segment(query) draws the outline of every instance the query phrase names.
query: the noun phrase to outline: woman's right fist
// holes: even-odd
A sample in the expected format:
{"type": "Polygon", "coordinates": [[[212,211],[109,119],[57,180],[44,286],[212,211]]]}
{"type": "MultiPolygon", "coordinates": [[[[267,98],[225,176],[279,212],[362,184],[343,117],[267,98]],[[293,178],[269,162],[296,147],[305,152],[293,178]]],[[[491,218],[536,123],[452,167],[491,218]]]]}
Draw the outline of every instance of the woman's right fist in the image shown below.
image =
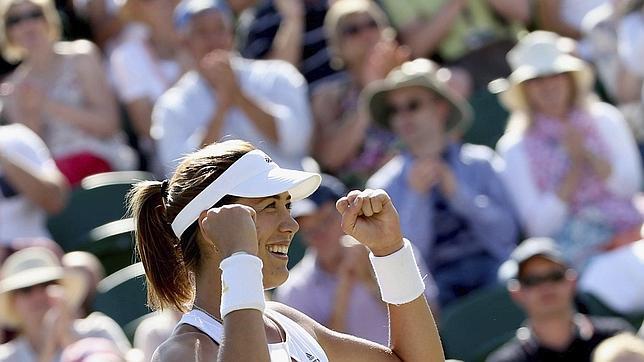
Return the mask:
{"type": "Polygon", "coordinates": [[[222,259],[241,251],[254,255],[258,255],[258,244],[256,226],[256,211],[252,208],[248,206],[239,204],[229,204],[220,207],[207,210],[200,220],[200,225],[203,235],[214,244],[221,254],[222,259]]]}

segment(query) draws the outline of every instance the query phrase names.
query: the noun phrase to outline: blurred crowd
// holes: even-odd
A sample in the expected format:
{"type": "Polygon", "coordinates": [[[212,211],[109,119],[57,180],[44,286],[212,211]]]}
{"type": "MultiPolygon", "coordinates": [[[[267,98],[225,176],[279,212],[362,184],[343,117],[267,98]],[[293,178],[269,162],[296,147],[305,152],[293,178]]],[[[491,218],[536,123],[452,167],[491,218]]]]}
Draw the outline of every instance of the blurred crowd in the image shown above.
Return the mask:
{"type": "Polygon", "coordinates": [[[369,266],[368,251],[343,234],[334,201],[349,190],[363,187],[386,189],[398,211],[403,232],[412,243],[427,285],[426,296],[437,316],[475,291],[503,285],[528,317],[515,338],[490,357],[491,361],[559,360],[644,361],[636,327],[617,319],[601,320],[578,313],[572,303],[577,289],[592,294],[613,310],[625,314],[644,313],[643,169],[644,137],[644,0],[0,0],[0,261],[0,324],[5,330],[0,361],[148,361],[155,347],[168,336],[180,315],[166,311],[141,323],[133,347],[113,319],[92,310],[92,297],[102,276],[101,261],[86,252],[63,253],[46,228],[46,219],[64,209],[71,194],[86,176],[120,170],[146,170],[161,180],[169,177],[183,155],[216,141],[241,138],[261,148],[282,166],[324,173],[322,187],[308,199],[292,205],[306,252],[286,283],[271,294],[274,299],[290,304],[327,326],[386,344],[386,312],[369,266]]]}

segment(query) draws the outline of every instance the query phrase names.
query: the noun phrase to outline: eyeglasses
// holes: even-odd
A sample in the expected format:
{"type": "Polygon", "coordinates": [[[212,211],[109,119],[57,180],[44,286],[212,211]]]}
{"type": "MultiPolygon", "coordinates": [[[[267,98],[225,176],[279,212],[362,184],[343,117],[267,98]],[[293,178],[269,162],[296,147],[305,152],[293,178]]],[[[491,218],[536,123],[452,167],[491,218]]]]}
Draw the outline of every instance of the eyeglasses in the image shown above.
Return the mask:
{"type": "Polygon", "coordinates": [[[362,23],[345,24],[341,29],[340,32],[343,36],[350,37],[354,36],[366,30],[372,30],[378,28],[378,23],[374,19],[370,19],[362,23]]]}
{"type": "Polygon", "coordinates": [[[389,116],[394,116],[401,113],[414,113],[421,109],[425,104],[421,99],[412,99],[400,105],[389,104],[388,109],[389,116]]]}
{"type": "Polygon", "coordinates": [[[34,10],[27,11],[21,14],[16,14],[8,16],[5,21],[6,28],[10,28],[19,24],[25,21],[29,20],[44,19],[44,12],[40,9],[32,9],[34,10]]]}
{"type": "Polygon", "coordinates": [[[49,286],[58,284],[58,282],[56,281],[49,281],[47,282],[41,283],[22,288],[18,289],[17,289],[13,292],[20,294],[29,294],[35,290],[40,289],[45,289],[49,286]]]}
{"type": "Polygon", "coordinates": [[[519,282],[526,287],[535,287],[542,284],[549,282],[550,283],[557,283],[563,281],[566,275],[566,270],[556,270],[545,274],[539,275],[527,275],[519,278],[519,282]]]}

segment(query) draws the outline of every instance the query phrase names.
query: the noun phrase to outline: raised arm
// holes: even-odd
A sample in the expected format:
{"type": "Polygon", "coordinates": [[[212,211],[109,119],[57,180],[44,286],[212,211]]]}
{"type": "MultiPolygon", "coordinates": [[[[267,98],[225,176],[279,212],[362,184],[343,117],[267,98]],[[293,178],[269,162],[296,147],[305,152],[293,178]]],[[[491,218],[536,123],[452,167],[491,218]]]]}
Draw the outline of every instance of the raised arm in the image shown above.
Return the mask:
{"type": "Polygon", "coordinates": [[[393,304],[388,302],[390,333],[389,347],[382,346],[353,337],[330,331],[322,327],[316,327],[315,333],[320,343],[332,361],[444,361],[444,356],[440,340],[433,316],[421,289],[418,290],[415,278],[420,278],[416,265],[411,254],[409,242],[403,241],[397,212],[385,191],[368,189],[364,191],[353,191],[338,201],[337,207],[342,216],[342,223],[345,233],[352,236],[370,249],[372,262],[375,267],[384,301],[397,300],[401,303],[393,304]],[[409,261],[415,270],[416,276],[408,278],[410,269],[399,266],[409,266],[409,261]],[[402,261],[406,256],[412,259],[393,267],[388,262],[402,261]],[[394,278],[398,282],[391,283],[394,278]],[[387,273],[382,272],[387,268],[387,273]]]}

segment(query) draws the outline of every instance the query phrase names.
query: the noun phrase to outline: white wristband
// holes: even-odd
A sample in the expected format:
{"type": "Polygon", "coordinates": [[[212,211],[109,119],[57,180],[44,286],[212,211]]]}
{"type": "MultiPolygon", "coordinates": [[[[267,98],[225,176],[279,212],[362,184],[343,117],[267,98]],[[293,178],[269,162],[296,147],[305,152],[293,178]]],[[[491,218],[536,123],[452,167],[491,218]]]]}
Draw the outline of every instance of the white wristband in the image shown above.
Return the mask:
{"type": "Polygon", "coordinates": [[[404,245],[401,249],[392,254],[381,257],[377,257],[370,253],[369,257],[374,270],[381,293],[381,297],[384,302],[397,305],[408,303],[422,295],[425,289],[425,285],[418,268],[410,242],[406,239],[403,239],[404,245]]]}
{"type": "Polygon", "coordinates": [[[224,318],[228,313],[242,309],[256,309],[263,312],[265,308],[262,268],[263,264],[259,257],[246,253],[236,253],[224,259],[220,264],[220,268],[222,271],[222,292],[220,309],[221,317],[224,318]]]}

